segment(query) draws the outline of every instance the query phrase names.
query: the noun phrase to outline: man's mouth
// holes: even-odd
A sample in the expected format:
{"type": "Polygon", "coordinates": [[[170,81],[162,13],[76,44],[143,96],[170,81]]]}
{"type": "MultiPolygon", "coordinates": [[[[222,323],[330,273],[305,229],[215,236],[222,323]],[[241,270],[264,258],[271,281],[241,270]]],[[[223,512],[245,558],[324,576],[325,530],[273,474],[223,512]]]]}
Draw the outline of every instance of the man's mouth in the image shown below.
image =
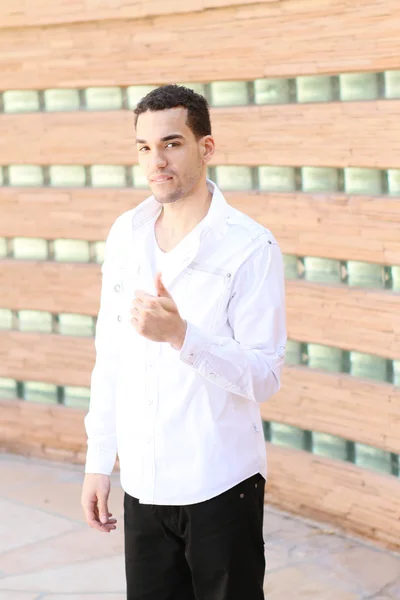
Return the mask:
{"type": "Polygon", "coordinates": [[[172,179],[172,177],[170,176],[160,176],[152,179],[152,182],[155,183],[163,183],[172,179]]]}

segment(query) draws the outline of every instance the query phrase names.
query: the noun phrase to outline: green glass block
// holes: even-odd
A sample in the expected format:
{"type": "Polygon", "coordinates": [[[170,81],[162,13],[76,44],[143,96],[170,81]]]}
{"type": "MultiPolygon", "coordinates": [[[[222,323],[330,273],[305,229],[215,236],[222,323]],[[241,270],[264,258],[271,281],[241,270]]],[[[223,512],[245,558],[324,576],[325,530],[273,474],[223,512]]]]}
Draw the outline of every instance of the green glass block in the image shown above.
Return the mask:
{"type": "Polygon", "coordinates": [[[302,167],[302,190],[305,192],[337,192],[339,185],[339,173],[338,169],[332,168],[306,167],[302,167]]]}
{"type": "Polygon", "coordinates": [[[254,81],[255,99],[255,103],[260,105],[265,104],[285,104],[290,102],[290,88],[288,79],[270,78],[260,79],[254,81]]]}
{"type": "Polygon", "coordinates": [[[93,187],[122,187],[126,186],[126,174],[124,166],[112,165],[95,165],[91,167],[91,182],[93,187]]]}
{"type": "Polygon", "coordinates": [[[285,358],[285,363],[289,365],[298,365],[302,364],[302,345],[298,342],[290,340],[287,340],[285,358]]]}
{"type": "Polygon", "coordinates": [[[218,166],[216,169],[216,179],[218,187],[222,189],[242,191],[252,189],[252,171],[250,167],[242,166],[218,166]]]}
{"type": "Polygon", "coordinates": [[[82,240],[59,239],[54,241],[54,256],[56,261],[65,262],[89,262],[90,260],[89,242],[82,240]]]}
{"type": "Polygon", "coordinates": [[[49,172],[50,184],[53,186],[73,186],[80,187],[85,186],[86,180],[85,167],[78,165],[54,165],[50,167],[49,172]]]}
{"type": "Polygon", "coordinates": [[[117,110],[122,108],[122,90],[118,87],[113,87],[88,87],[85,91],[86,106],[88,110],[117,110]]]}
{"type": "Polygon", "coordinates": [[[11,90],[3,92],[4,112],[11,113],[34,112],[39,111],[40,109],[39,95],[37,91],[28,91],[11,90]]]}
{"type": "Polygon", "coordinates": [[[0,377],[0,398],[6,399],[7,398],[17,398],[17,383],[14,379],[8,378],[0,377]]]}
{"type": "Polygon", "coordinates": [[[330,372],[342,372],[342,350],[337,348],[310,343],[307,345],[308,361],[308,367],[330,372]]]}
{"type": "Polygon", "coordinates": [[[291,167],[260,166],[258,169],[259,185],[261,191],[265,191],[288,192],[295,191],[296,187],[295,174],[295,169],[291,167]]]}
{"type": "Polygon", "coordinates": [[[90,389],[85,387],[73,386],[64,386],[64,405],[75,408],[88,409],[90,400],[90,389]]]}
{"type": "Polygon", "coordinates": [[[270,423],[271,431],[271,442],[274,444],[287,447],[299,449],[303,449],[304,445],[304,434],[303,430],[289,425],[273,422],[270,423]]]}
{"type": "Polygon", "coordinates": [[[3,186],[4,184],[4,179],[3,168],[4,167],[0,166],[0,186],[3,186]]]}
{"type": "Polygon", "coordinates": [[[285,275],[286,279],[296,279],[299,277],[298,266],[298,260],[297,256],[293,255],[288,255],[283,255],[285,275]]]}
{"type": "Polygon", "coordinates": [[[19,326],[19,330],[26,332],[34,332],[51,333],[53,329],[52,321],[52,317],[51,313],[45,311],[25,310],[21,310],[18,312],[19,326]]]}
{"type": "Polygon", "coordinates": [[[377,75],[373,73],[357,73],[353,74],[343,74],[339,75],[340,87],[340,97],[342,101],[370,100],[377,99],[379,95],[379,84],[377,75]]]}
{"type": "Polygon", "coordinates": [[[18,237],[13,239],[13,258],[21,260],[48,260],[48,248],[46,239],[36,238],[20,238],[18,237]]]}
{"type": "Polygon", "coordinates": [[[101,264],[104,262],[105,248],[105,243],[104,241],[94,242],[95,250],[95,259],[96,263],[101,264]]]}
{"type": "Polygon", "coordinates": [[[400,266],[391,266],[392,289],[398,292],[400,292],[400,266]]]}
{"type": "Polygon", "coordinates": [[[389,195],[396,196],[400,196],[400,169],[389,169],[387,173],[388,181],[388,191],[389,195]]]}
{"type": "Polygon", "coordinates": [[[362,194],[375,195],[379,195],[383,193],[383,189],[382,172],[379,170],[363,168],[344,168],[345,192],[347,193],[362,194]]]}
{"type": "Polygon", "coordinates": [[[385,71],[385,98],[400,98],[400,70],[394,70],[390,71],[385,71]]]}
{"type": "Polygon", "coordinates": [[[48,89],[44,91],[45,107],[46,111],[69,111],[78,110],[80,107],[80,102],[79,91],[75,89],[48,89]]]}
{"type": "Polygon", "coordinates": [[[391,454],[383,450],[367,445],[359,443],[355,443],[355,454],[356,458],[355,462],[358,466],[374,470],[380,472],[391,474],[391,454]]]}
{"type": "Polygon", "coordinates": [[[0,258],[2,259],[7,257],[8,253],[8,248],[7,239],[5,238],[0,238],[0,258]]]}
{"type": "Polygon", "coordinates": [[[201,83],[181,83],[177,85],[180,85],[192,90],[198,94],[202,95],[204,98],[206,95],[206,91],[205,84],[201,83]]]}
{"type": "Polygon", "coordinates": [[[127,95],[128,108],[132,110],[136,108],[137,104],[149,93],[153,90],[157,88],[157,86],[143,85],[139,85],[137,86],[129,86],[126,91],[127,95]]]}
{"type": "Polygon", "coordinates": [[[357,261],[347,261],[348,285],[369,288],[376,288],[381,289],[385,287],[384,268],[380,265],[357,261]]]}
{"type": "Polygon", "coordinates": [[[393,362],[392,360],[393,370],[393,381],[394,385],[400,387],[400,360],[394,360],[393,362]]]}
{"type": "Polygon", "coordinates": [[[236,82],[232,81],[224,81],[220,82],[214,82],[210,84],[210,91],[211,105],[216,107],[227,106],[241,106],[249,104],[248,86],[247,82],[241,81],[236,82]]]}
{"type": "Polygon", "coordinates": [[[132,168],[132,176],[133,184],[135,188],[145,189],[149,188],[149,185],[146,177],[142,169],[139,165],[134,165],[132,168]]]}
{"type": "Polygon", "coordinates": [[[315,257],[304,257],[305,279],[311,281],[325,283],[340,283],[341,279],[341,270],[340,261],[315,257]]]}
{"type": "Polygon", "coordinates": [[[9,185],[14,186],[42,186],[44,182],[43,173],[42,167],[34,165],[9,165],[9,185]]]}
{"type": "Polygon", "coordinates": [[[59,314],[59,333],[63,335],[84,336],[90,337],[94,334],[94,330],[93,317],[86,315],[82,315],[62,313],[63,314],[59,314]]]}
{"type": "Polygon", "coordinates": [[[312,432],[313,448],[313,453],[322,456],[335,459],[346,460],[347,454],[346,440],[342,438],[329,434],[316,432],[312,432]]]}
{"type": "Polygon", "coordinates": [[[12,329],[12,321],[13,323],[12,311],[9,309],[4,309],[0,308],[0,330],[8,330],[12,329]]]}
{"type": "Polygon", "coordinates": [[[26,401],[49,404],[57,404],[57,387],[55,384],[40,382],[25,382],[24,387],[24,398],[26,401]]]}
{"type": "Polygon", "coordinates": [[[332,80],[330,76],[301,76],[296,78],[297,97],[297,101],[302,103],[313,102],[328,102],[333,100],[333,91],[332,80]]]}
{"type": "Polygon", "coordinates": [[[368,378],[380,381],[387,381],[387,359],[379,357],[354,351],[355,352],[350,352],[350,374],[356,377],[364,378],[368,378]]]}

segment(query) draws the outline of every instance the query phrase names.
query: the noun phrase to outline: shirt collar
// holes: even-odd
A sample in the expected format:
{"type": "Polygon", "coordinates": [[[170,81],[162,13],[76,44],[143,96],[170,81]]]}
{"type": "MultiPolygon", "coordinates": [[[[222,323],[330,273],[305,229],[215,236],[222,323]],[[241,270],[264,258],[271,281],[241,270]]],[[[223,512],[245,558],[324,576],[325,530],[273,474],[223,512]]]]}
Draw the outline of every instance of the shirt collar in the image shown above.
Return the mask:
{"type": "MultiPolygon", "coordinates": [[[[205,216],[199,229],[199,234],[201,238],[211,229],[215,229],[222,225],[228,215],[229,205],[217,185],[212,181],[207,178],[207,187],[212,194],[212,200],[207,215],[205,216]]],[[[157,201],[154,196],[150,196],[137,207],[132,216],[132,228],[135,229],[143,225],[148,221],[154,218],[161,212],[162,204],[157,201]]]]}

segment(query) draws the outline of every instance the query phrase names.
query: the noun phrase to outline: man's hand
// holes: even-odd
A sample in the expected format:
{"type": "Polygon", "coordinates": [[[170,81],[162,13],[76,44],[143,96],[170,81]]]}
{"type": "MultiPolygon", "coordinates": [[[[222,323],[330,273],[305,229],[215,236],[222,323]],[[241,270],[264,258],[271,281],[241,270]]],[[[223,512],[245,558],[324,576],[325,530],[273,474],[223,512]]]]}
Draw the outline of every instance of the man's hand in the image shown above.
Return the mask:
{"type": "Polygon", "coordinates": [[[131,310],[131,323],[139,334],[153,341],[170,343],[174,349],[180,350],[183,345],[186,333],[187,324],[180,316],[177,306],[172,297],[164,286],[161,279],[161,274],[157,274],[155,282],[157,293],[157,297],[142,291],[136,291],[131,310]]]}
{"type": "Polygon", "coordinates": [[[116,519],[111,519],[112,514],[108,510],[108,499],[110,491],[110,480],[109,476],[101,474],[86,474],[83,486],[81,502],[84,512],[87,524],[91,527],[99,531],[107,533],[116,529],[116,519]]]}

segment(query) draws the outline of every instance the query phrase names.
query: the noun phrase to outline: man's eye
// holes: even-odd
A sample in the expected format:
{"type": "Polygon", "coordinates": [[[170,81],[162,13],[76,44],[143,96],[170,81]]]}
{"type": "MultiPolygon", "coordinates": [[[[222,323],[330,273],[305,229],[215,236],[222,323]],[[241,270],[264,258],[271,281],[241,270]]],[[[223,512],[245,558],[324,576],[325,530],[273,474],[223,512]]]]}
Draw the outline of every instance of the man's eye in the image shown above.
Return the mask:
{"type": "Polygon", "coordinates": [[[167,148],[168,146],[175,147],[176,147],[180,145],[178,142],[170,142],[167,144],[167,148]]]}
{"type": "Polygon", "coordinates": [[[139,149],[139,152],[142,152],[148,150],[148,147],[146,146],[142,147],[139,149]]]}

